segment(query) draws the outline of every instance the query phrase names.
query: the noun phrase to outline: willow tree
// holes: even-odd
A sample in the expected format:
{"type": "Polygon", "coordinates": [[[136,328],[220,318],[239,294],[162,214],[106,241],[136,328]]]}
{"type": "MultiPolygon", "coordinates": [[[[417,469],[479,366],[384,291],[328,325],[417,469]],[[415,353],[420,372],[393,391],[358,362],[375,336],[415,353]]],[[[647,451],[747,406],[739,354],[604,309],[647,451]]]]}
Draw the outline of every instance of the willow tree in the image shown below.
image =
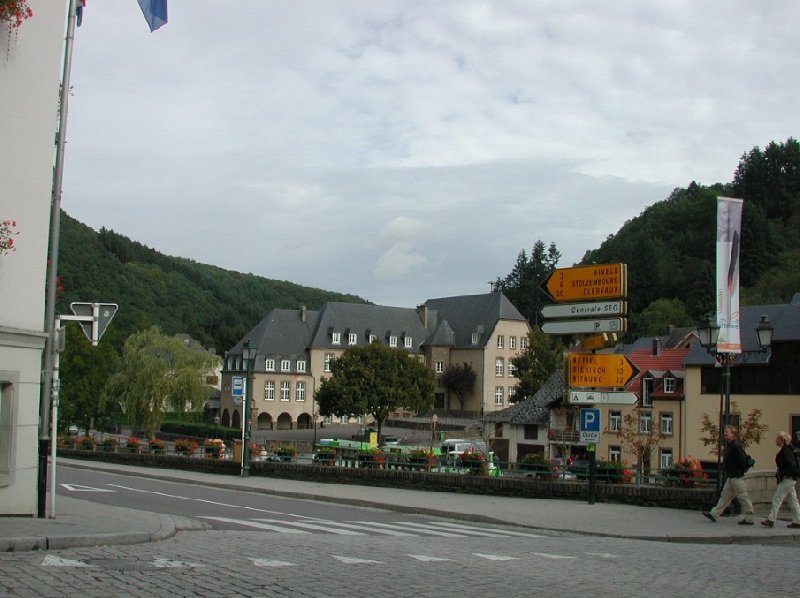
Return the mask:
{"type": "Polygon", "coordinates": [[[123,350],[120,369],[108,382],[103,392],[104,400],[118,403],[125,414],[132,430],[144,429],[152,436],[159,428],[165,411],[182,412],[199,409],[209,397],[209,388],[206,384],[206,376],[214,369],[217,357],[206,351],[186,346],[181,340],[163,335],[156,326],[134,334],[126,340],[123,350]]]}
{"type": "Polygon", "coordinates": [[[344,416],[368,414],[374,418],[379,436],[384,421],[393,412],[399,409],[406,409],[416,412],[429,408],[433,404],[434,381],[433,371],[413,355],[402,349],[391,348],[376,342],[366,346],[350,348],[331,363],[331,376],[323,381],[314,396],[321,414],[344,416]]]}

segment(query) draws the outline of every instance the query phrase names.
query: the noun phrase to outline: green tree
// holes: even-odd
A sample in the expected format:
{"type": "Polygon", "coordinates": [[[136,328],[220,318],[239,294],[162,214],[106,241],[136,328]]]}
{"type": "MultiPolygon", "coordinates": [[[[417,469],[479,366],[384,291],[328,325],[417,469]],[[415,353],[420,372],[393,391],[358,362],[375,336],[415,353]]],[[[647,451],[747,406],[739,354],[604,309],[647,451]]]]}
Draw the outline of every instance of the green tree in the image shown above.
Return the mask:
{"type": "Polygon", "coordinates": [[[537,240],[532,247],[530,257],[523,249],[518,255],[517,260],[511,272],[504,278],[498,278],[493,285],[493,289],[503,293],[529,322],[538,324],[542,307],[551,302],[539,287],[556,268],[561,255],[555,244],[551,242],[547,247],[543,241],[537,240]]]}
{"type": "MultiPolygon", "coordinates": [[[[762,409],[754,408],[742,422],[741,411],[734,400],[730,410],[731,418],[730,422],[736,424],[739,429],[739,440],[745,449],[754,444],[759,444],[764,434],[769,429],[766,424],[761,423],[762,409]]],[[[718,456],[721,443],[718,425],[707,414],[703,412],[701,429],[702,433],[701,440],[704,446],[711,446],[711,453],[718,456]]]]}
{"type": "Polygon", "coordinates": [[[642,476],[650,474],[642,468],[654,451],[666,437],[657,422],[653,421],[651,412],[643,413],[626,414],[623,418],[619,429],[616,434],[625,451],[633,454],[636,459],[636,485],[641,484],[642,476]]]}
{"type": "Polygon", "coordinates": [[[399,409],[406,409],[417,412],[429,408],[433,403],[434,381],[433,371],[408,352],[372,342],[368,346],[350,348],[331,363],[331,376],[323,381],[314,395],[321,415],[353,415],[370,414],[375,420],[379,436],[383,423],[389,414],[399,409]]]}
{"type": "Polygon", "coordinates": [[[187,347],[180,340],[163,335],[157,327],[153,327],[131,335],[125,342],[120,370],[108,381],[103,394],[105,401],[116,402],[125,413],[133,431],[144,429],[151,435],[157,431],[166,411],[183,412],[187,409],[199,409],[210,394],[204,378],[215,367],[216,357],[205,351],[187,347]]]}
{"type": "Polygon", "coordinates": [[[460,412],[463,416],[465,398],[473,391],[477,377],[477,374],[469,363],[465,362],[462,364],[456,364],[448,367],[442,375],[440,380],[441,384],[448,392],[456,395],[460,405],[460,412]]]}
{"type": "Polygon", "coordinates": [[[556,370],[561,366],[563,350],[563,346],[560,340],[545,335],[538,326],[534,326],[528,336],[528,347],[510,361],[516,370],[516,376],[518,380],[514,401],[517,402],[534,396],[556,370]]]}
{"type": "Polygon", "coordinates": [[[697,322],[692,321],[682,301],[676,298],[670,299],[663,298],[656,300],[646,307],[637,318],[637,330],[641,336],[656,336],[666,334],[671,326],[677,327],[693,325],[697,322]]]}
{"type": "Polygon", "coordinates": [[[89,430],[93,425],[97,417],[104,414],[101,405],[101,390],[119,366],[119,357],[114,349],[115,339],[115,329],[110,326],[96,347],[92,346],[77,323],[65,323],[65,339],[64,350],[60,357],[59,377],[60,381],[59,404],[59,421],[65,426],[72,422],[79,424],[85,430],[89,430]]]}

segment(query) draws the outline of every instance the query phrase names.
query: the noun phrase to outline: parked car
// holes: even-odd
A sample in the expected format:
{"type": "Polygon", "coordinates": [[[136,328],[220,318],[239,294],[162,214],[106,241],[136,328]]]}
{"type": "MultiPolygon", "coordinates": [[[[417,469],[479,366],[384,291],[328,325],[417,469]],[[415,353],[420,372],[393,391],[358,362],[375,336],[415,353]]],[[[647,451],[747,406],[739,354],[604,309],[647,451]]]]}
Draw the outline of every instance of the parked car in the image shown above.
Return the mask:
{"type": "Polygon", "coordinates": [[[71,435],[77,435],[79,432],[78,426],[75,424],[70,424],[68,428],[68,433],[71,435]]]}

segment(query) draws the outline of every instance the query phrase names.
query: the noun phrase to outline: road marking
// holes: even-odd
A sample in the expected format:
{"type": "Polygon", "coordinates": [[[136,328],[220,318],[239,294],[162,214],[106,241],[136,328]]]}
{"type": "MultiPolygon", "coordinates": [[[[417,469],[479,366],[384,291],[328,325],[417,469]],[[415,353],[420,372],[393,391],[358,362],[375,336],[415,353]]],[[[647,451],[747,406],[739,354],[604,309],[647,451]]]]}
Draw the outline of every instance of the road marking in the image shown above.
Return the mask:
{"type": "Polygon", "coordinates": [[[114,484],[107,484],[110,486],[118,488],[135,492],[144,493],[150,493],[150,491],[141,489],[133,488],[125,486],[114,484]]]}
{"type": "Polygon", "coordinates": [[[545,558],[552,559],[576,559],[579,557],[572,556],[552,554],[544,553],[540,553],[534,552],[533,555],[538,556],[545,558]]]}
{"type": "Polygon", "coordinates": [[[615,559],[619,557],[621,555],[609,553],[595,552],[587,552],[587,554],[600,557],[603,558],[615,559]]]}
{"type": "Polygon", "coordinates": [[[519,560],[518,557],[507,556],[501,555],[485,554],[479,553],[473,553],[474,555],[488,560],[497,561],[519,560]]]}
{"type": "Polygon", "coordinates": [[[192,500],[191,498],[187,497],[180,496],[174,495],[169,494],[156,491],[153,491],[152,494],[161,496],[183,500],[192,500]]]}
{"type": "Polygon", "coordinates": [[[255,558],[249,557],[253,562],[254,566],[259,567],[276,567],[297,566],[297,564],[289,562],[284,561],[274,560],[255,558]]]}
{"type": "Polygon", "coordinates": [[[406,555],[417,560],[425,562],[431,562],[448,561],[452,559],[432,556],[420,555],[408,554],[406,555]]]}
{"type": "Polygon", "coordinates": [[[310,532],[302,530],[285,528],[255,521],[235,519],[231,518],[211,516],[201,516],[198,518],[230,523],[238,524],[238,525],[251,527],[283,533],[294,534],[312,534],[310,532]]]}
{"type": "Polygon", "coordinates": [[[460,532],[469,535],[477,536],[494,537],[515,536],[540,538],[544,536],[533,534],[529,534],[521,532],[517,532],[492,528],[487,528],[471,526],[449,522],[430,522],[430,525],[444,527],[451,530],[460,532]]]}
{"type": "Polygon", "coordinates": [[[42,562],[42,566],[59,567],[95,567],[79,560],[66,559],[50,555],[47,555],[42,562]]]}
{"type": "Polygon", "coordinates": [[[339,535],[360,536],[366,535],[363,533],[354,531],[347,529],[339,529],[328,526],[313,524],[314,523],[286,521],[270,519],[256,519],[259,521],[269,523],[276,523],[303,528],[326,531],[330,533],[339,535]]]}
{"type": "Polygon", "coordinates": [[[111,493],[116,492],[113,490],[105,489],[86,486],[74,484],[70,484],[62,483],[61,486],[67,490],[77,492],[96,492],[111,493]]]}
{"type": "Polygon", "coordinates": [[[336,559],[345,564],[383,564],[382,562],[377,560],[361,559],[357,558],[332,555],[336,559]]]}
{"type": "Polygon", "coordinates": [[[196,498],[195,500],[202,503],[211,504],[216,506],[220,506],[232,508],[242,508],[231,504],[214,501],[211,500],[201,499],[196,498]]]}
{"type": "MultiPolygon", "coordinates": [[[[541,535],[502,529],[493,529],[492,527],[491,531],[497,535],[537,538],[546,537],[541,535]]],[[[482,528],[449,522],[431,522],[431,524],[455,529],[476,530],[485,531],[489,528],[482,528]]]]}
{"type": "Polygon", "coordinates": [[[409,532],[408,527],[404,528],[403,526],[410,526],[414,527],[414,531],[418,533],[442,537],[458,538],[462,538],[464,534],[459,534],[423,528],[421,524],[417,524],[401,522],[395,522],[395,524],[388,524],[375,522],[371,522],[371,525],[387,529],[394,529],[409,532]],[[420,525],[419,529],[414,526],[420,525]]]}
{"type": "Polygon", "coordinates": [[[328,525],[338,526],[350,529],[367,530],[373,533],[399,537],[415,537],[415,534],[387,529],[370,527],[375,524],[369,522],[365,522],[361,525],[350,523],[339,522],[319,519],[315,519],[314,521],[321,523],[325,523],[328,525]]]}

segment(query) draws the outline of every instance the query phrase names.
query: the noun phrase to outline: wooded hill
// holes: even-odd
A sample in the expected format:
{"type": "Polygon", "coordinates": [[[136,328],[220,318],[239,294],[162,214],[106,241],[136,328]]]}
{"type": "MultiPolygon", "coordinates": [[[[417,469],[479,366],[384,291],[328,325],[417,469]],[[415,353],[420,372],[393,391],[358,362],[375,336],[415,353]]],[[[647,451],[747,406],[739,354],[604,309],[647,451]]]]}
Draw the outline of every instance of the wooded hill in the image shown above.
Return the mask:
{"type": "Polygon", "coordinates": [[[649,207],[639,216],[625,223],[617,233],[609,236],[600,248],[586,253],[581,263],[626,263],[628,267],[630,321],[632,330],[628,337],[651,334],[666,334],[669,323],[676,326],[696,324],[704,314],[715,310],[716,196],[736,197],[744,200],[740,257],[741,305],[786,303],[800,287],[800,143],[790,137],[785,143],[771,143],[763,150],[757,147],[742,156],[731,183],[703,186],[693,182],[686,189],[676,189],[668,198],[649,207]]]}
{"type": "Polygon", "coordinates": [[[110,230],[102,229],[98,232],[72,218],[62,211],[58,272],[63,289],[58,296],[57,313],[68,314],[70,302],[101,302],[118,303],[119,309],[108,330],[118,349],[130,334],[156,324],[166,334],[187,333],[207,347],[214,347],[220,355],[237,342],[273,308],[299,309],[303,304],[310,309],[318,309],[327,301],[367,302],[363,298],[232,271],[182,258],[170,257],[110,230]]]}

